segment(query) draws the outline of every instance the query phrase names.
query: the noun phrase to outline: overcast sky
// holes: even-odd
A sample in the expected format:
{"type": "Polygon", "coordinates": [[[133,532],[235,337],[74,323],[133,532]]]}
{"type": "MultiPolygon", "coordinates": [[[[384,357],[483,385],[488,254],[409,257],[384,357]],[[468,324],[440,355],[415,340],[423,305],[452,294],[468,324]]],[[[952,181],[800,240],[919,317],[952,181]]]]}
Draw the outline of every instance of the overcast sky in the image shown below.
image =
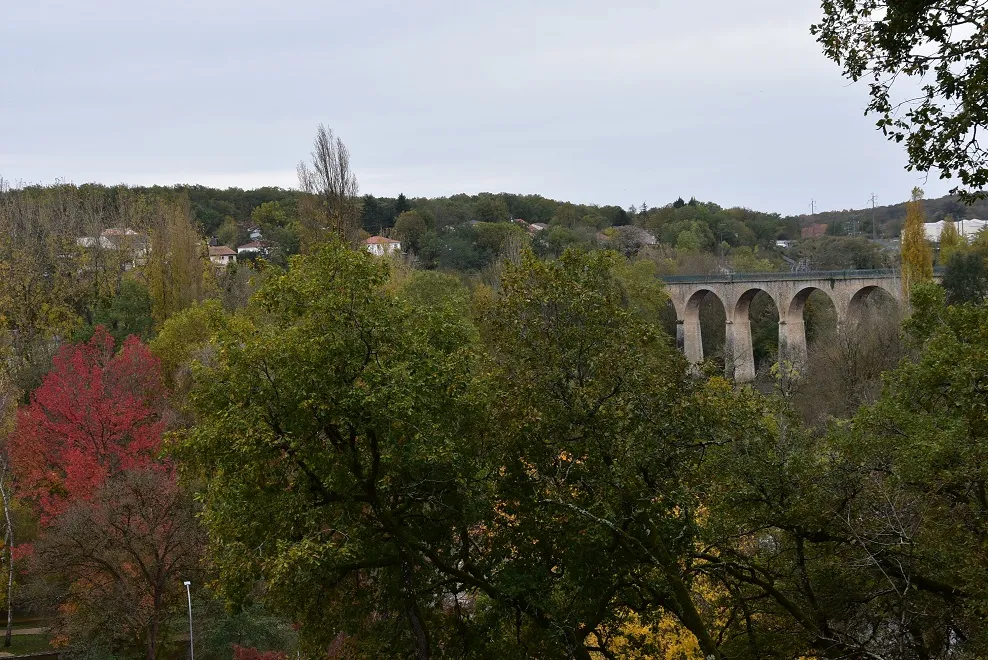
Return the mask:
{"type": "Polygon", "coordinates": [[[3,1],[0,40],[0,177],[31,183],[55,181],[149,184],[198,183],[219,187],[296,186],[295,164],[307,156],[319,121],[334,129],[350,148],[362,194],[436,196],[479,191],[528,193],[585,203],[659,206],[682,196],[788,214],[807,213],[813,198],[819,210],[865,207],[873,191],[882,205],[906,200],[913,185],[924,185],[928,196],[945,194],[950,184],[905,171],[905,150],[884,140],[864,114],[867,87],[847,84],[808,33],[820,13],[819,0],[641,0],[636,2],[565,0],[411,0],[317,0],[3,1]]]}

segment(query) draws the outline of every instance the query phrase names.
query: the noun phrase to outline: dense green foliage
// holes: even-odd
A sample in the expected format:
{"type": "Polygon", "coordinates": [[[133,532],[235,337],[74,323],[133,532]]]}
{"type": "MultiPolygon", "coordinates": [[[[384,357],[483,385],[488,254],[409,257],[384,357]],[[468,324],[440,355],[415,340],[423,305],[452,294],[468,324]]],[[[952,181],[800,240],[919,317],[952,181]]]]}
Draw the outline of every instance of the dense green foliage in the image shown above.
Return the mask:
{"type": "Polygon", "coordinates": [[[791,252],[795,257],[807,259],[815,270],[848,270],[886,268],[891,265],[889,257],[883,254],[879,245],[862,237],[848,238],[827,236],[800,241],[791,252]]]}
{"type": "Polygon", "coordinates": [[[526,257],[522,266],[507,266],[500,295],[479,300],[478,330],[440,282],[395,281],[388,264],[336,245],[300,260],[289,274],[263,288],[245,313],[219,334],[215,363],[198,371],[193,399],[198,419],[180,453],[196,474],[208,475],[206,522],[214,533],[215,555],[232,596],[263,578],[270,598],[302,624],[303,644],[328,644],[342,631],[366,654],[400,647],[423,658],[438,652],[479,657],[574,654],[581,657],[602,644],[631,612],[649,620],[670,611],[715,652],[679,564],[695,530],[695,502],[687,476],[707,444],[729,441],[758,412],[727,388],[692,383],[682,359],[633,303],[654,297],[632,273],[619,273],[613,255],[569,253],[553,264],[526,257]]]}
{"type": "Polygon", "coordinates": [[[988,296],[988,268],[983,255],[973,251],[964,250],[956,252],[952,255],[947,265],[943,280],[943,286],[946,292],[946,299],[952,304],[961,304],[965,303],[980,304],[984,302],[988,296]]]}
{"type": "Polygon", "coordinates": [[[662,295],[644,262],[625,263],[612,253],[571,251],[550,262],[527,255],[502,269],[497,291],[479,286],[471,296],[454,277],[405,270],[336,245],[297,261],[289,273],[263,286],[246,311],[217,332],[215,349],[194,373],[195,426],[184,435],[180,454],[191,476],[203,475],[206,517],[227,595],[243,600],[261,580],[268,600],[297,620],[304,649],[339,643],[358,656],[391,652],[418,657],[586,657],[620,648],[623,658],[667,653],[674,628],[686,633],[705,657],[978,657],[984,647],[984,573],[981,486],[980,361],[987,349],[985,308],[945,306],[941,289],[926,284],[913,295],[916,312],[907,325],[910,346],[919,355],[891,373],[885,393],[847,422],[824,431],[800,424],[790,390],[765,398],[718,380],[695,380],[661,331],[654,310],[662,295]]]}
{"type": "MultiPolygon", "coordinates": [[[[356,634],[355,621],[369,622],[380,597],[415,598],[410,580],[429,582],[429,576],[414,578],[421,543],[450,543],[440,532],[445,513],[434,508],[447,499],[454,505],[458,489],[456,464],[471,458],[454,445],[468,421],[469,327],[448,309],[420,314],[385,289],[387,264],[339,246],[318,252],[258,293],[245,314],[220,333],[216,372],[196,380],[202,385],[192,398],[203,419],[225,417],[225,424],[199,424],[194,433],[197,459],[209,467],[208,525],[228,529],[232,535],[219,537],[215,559],[232,587],[249,588],[255,575],[267,578],[273,599],[314,634],[308,642],[329,644],[340,631],[356,634]],[[267,401],[263,406],[240,407],[242,397],[267,401]],[[361,578],[361,571],[378,568],[373,583],[361,578]],[[248,509],[252,523],[242,527],[248,509]],[[230,445],[231,431],[239,440],[230,445]]],[[[387,630],[396,624],[384,618],[378,625],[387,630]]]]}

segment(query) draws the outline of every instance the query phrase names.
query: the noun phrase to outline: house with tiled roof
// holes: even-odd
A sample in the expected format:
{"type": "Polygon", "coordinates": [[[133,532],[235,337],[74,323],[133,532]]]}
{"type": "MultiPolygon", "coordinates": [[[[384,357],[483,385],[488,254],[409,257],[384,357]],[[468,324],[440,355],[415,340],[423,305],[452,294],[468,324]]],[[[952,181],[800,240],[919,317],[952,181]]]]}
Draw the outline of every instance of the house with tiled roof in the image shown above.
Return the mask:
{"type": "Polygon", "coordinates": [[[215,265],[225,267],[236,262],[237,252],[227,246],[211,246],[208,248],[210,261],[215,265]]]}
{"type": "Polygon", "coordinates": [[[389,255],[401,251],[401,245],[400,241],[381,236],[373,236],[364,240],[363,244],[368,252],[378,256],[389,255]]]}

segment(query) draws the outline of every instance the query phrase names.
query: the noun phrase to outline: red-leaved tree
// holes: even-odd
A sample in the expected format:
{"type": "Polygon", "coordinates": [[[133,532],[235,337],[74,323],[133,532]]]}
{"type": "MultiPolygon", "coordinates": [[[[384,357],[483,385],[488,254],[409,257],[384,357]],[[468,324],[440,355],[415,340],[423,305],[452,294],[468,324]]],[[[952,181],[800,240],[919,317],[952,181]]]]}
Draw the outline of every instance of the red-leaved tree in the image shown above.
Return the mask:
{"type": "Polygon", "coordinates": [[[63,346],[54,357],[52,368],[32,397],[30,404],[19,411],[16,428],[10,440],[11,461],[15,467],[20,495],[37,503],[43,524],[60,515],[72,501],[90,499],[112,474],[136,468],[165,467],[157,458],[165,425],[162,417],[166,400],[159,361],[137,337],[129,337],[119,352],[114,353],[114,340],[101,325],[86,344],[63,346]]]}
{"type": "Polygon", "coordinates": [[[196,579],[204,540],[190,499],[177,485],[172,463],[159,457],[165,424],[166,393],[158,360],[138,338],[130,336],[116,353],[113,339],[101,326],[88,343],[62,347],[54,358],[52,368],[27,405],[19,411],[9,450],[20,495],[36,505],[42,525],[33,556],[34,574],[46,587],[36,591],[50,595],[45,605],[58,613],[53,625],[56,637],[78,647],[102,647],[112,653],[132,654],[138,644],[150,660],[158,658],[162,641],[175,638],[184,600],[183,579],[196,579]]]}

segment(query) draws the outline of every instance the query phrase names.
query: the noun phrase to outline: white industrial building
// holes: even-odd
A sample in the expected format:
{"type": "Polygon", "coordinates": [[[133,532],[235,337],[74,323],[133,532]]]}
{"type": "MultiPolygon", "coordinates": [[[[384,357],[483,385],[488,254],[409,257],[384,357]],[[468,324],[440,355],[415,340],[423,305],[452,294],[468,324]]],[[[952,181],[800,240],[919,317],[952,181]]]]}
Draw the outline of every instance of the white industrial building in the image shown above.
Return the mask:
{"type": "MultiPolygon", "coordinates": [[[[970,241],[974,239],[978,233],[988,226],[988,221],[973,219],[958,220],[954,223],[959,233],[970,241]]],[[[928,241],[935,243],[939,243],[940,235],[946,222],[942,220],[937,222],[929,223],[924,224],[925,235],[928,241]]]]}

